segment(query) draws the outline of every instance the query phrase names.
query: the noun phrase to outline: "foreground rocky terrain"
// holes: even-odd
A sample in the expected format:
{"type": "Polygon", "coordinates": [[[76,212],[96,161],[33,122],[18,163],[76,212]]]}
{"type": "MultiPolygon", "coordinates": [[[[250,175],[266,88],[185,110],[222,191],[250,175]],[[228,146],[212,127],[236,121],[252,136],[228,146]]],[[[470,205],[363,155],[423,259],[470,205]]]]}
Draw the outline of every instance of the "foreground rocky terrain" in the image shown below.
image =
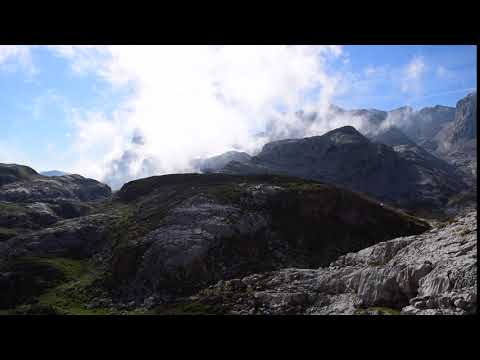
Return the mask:
{"type": "Polygon", "coordinates": [[[202,309],[211,313],[234,314],[413,314],[425,315],[454,314],[475,314],[477,309],[477,232],[476,210],[447,223],[439,225],[424,234],[398,238],[377,244],[355,253],[350,253],[341,256],[327,267],[316,269],[297,269],[291,268],[219,282],[187,300],[184,309],[202,309]]]}
{"type": "Polygon", "coordinates": [[[430,229],[427,223],[348,190],[320,183],[276,176],[246,176],[184,174],[147,178],[127,183],[113,198],[94,204],[87,215],[57,222],[42,229],[14,236],[0,243],[0,289],[3,296],[0,306],[8,312],[34,313],[48,310],[55,313],[117,313],[121,311],[141,311],[177,301],[221,280],[290,267],[313,268],[327,264],[339,256],[399,236],[418,234],[430,229]]]}

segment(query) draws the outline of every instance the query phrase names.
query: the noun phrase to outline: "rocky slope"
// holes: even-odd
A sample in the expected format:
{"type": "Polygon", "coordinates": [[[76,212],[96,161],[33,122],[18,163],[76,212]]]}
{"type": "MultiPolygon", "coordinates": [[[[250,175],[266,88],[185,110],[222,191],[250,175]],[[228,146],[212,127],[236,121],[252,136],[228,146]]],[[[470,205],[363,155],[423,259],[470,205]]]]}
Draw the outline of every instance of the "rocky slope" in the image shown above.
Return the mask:
{"type": "Polygon", "coordinates": [[[18,234],[23,234],[49,226],[60,220],[83,216],[92,211],[92,202],[110,197],[112,192],[109,187],[93,179],[87,179],[77,175],[58,176],[53,178],[40,175],[34,170],[28,167],[14,164],[0,164],[0,242],[18,234]]]}
{"type": "Polygon", "coordinates": [[[201,309],[208,313],[235,314],[419,314],[455,314],[475,314],[477,307],[477,231],[476,210],[420,235],[399,238],[377,244],[357,252],[341,256],[327,267],[316,269],[286,269],[219,282],[185,301],[182,309],[201,309]]]}
{"type": "Polygon", "coordinates": [[[466,187],[463,181],[448,164],[430,155],[422,149],[414,145],[395,148],[370,141],[350,125],[329,132],[324,135],[301,139],[280,140],[266,144],[260,153],[247,162],[231,162],[218,172],[233,174],[248,174],[275,173],[315,180],[344,186],[350,189],[367,194],[381,201],[388,202],[409,209],[415,209],[427,207],[437,207],[445,205],[449,197],[458,193],[466,187]]]}
{"type": "Polygon", "coordinates": [[[435,211],[437,217],[443,214],[447,216],[458,213],[473,206],[476,206],[476,186],[472,177],[468,176],[459,168],[449,163],[427,151],[415,143],[396,127],[392,127],[385,130],[381,131],[371,138],[372,141],[391,146],[401,158],[411,162],[413,166],[417,167],[419,172],[428,171],[431,178],[441,177],[442,173],[438,169],[449,174],[454,174],[454,178],[461,179],[467,185],[459,192],[448,197],[448,201],[444,203],[440,211],[435,211]]]}
{"type": "Polygon", "coordinates": [[[4,308],[14,308],[31,301],[65,310],[74,306],[83,310],[104,311],[106,306],[118,309],[127,304],[132,309],[139,309],[174,300],[179,297],[191,294],[220,280],[294,266],[312,268],[327,264],[338,256],[397,236],[418,234],[428,229],[428,224],[347,190],[319,183],[275,176],[244,176],[184,174],[147,178],[128,183],[110,200],[97,205],[90,215],[58,222],[46,228],[23,235],[19,235],[0,243],[0,287],[4,292],[22,289],[21,301],[4,303],[4,308]],[[82,275],[89,279],[85,286],[72,284],[55,275],[55,270],[45,271],[56,279],[34,273],[36,268],[56,268],[59,261],[90,270],[82,275]],[[31,282],[38,284],[29,288],[40,289],[33,294],[26,290],[31,282]],[[73,288],[68,296],[63,292],[73,288]]]}

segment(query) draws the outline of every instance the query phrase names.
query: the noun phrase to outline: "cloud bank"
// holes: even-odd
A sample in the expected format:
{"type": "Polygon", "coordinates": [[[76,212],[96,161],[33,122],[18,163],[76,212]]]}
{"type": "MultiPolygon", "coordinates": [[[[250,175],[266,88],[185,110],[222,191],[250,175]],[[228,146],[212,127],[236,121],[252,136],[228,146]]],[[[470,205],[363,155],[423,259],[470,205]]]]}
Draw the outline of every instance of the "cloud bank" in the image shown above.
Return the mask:
{"type": "Polygon", "coordinates": [[[292,114],[299,109],[313,109],[319,113],[325,112],[336,89],[337,77],[327,71],[328,63],[342,56],[342,48],[337,46],[104,46],[63,46],[51,48],[57,55],[69,59],[75,72],[92,72],[110,83],[112,87],[132,87],[131,96],[110,116],[100,113],[78,114],[74,121],[77,129],[73,145],[81,158],[73,170],[104,180],[117,187],[125,181],[149,175],[192,171],[192,160],[232,150],[256,152],[270,136],[254,136],[260,133],[266,134],[267,124],[275,123],[277,129],[288,129],[297,119],[292,114]]]}

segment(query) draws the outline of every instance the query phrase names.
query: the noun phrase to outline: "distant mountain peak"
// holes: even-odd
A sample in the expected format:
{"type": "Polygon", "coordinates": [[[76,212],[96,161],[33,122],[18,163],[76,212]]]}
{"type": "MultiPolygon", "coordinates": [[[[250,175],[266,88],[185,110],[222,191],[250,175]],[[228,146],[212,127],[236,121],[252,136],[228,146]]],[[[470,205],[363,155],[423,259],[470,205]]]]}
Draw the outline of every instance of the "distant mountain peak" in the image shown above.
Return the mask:
{"type": "Polygon", "coordinates": [[[368,142],[369,140],[362,134],[352,126],[345,126],[332,130],[322,136],[339,143],[348,142],[368,142]]]}
{"type": "Polygon", "coordinates": [[[346,126],[340,127],[330,131],[325,134],[326,135],[331,135],[339,133],[346,134],[363,136],[361,133],[356,130],[353,126],[348,125],[346,126]]]}
{"type": "Polygon", "coordinates": [[[51,171],[46,171],[40,172],[40,175],[52,177],[57,176],[61,176],[68,175],[67,173],[57,170],[49,170],[51,171]]]}

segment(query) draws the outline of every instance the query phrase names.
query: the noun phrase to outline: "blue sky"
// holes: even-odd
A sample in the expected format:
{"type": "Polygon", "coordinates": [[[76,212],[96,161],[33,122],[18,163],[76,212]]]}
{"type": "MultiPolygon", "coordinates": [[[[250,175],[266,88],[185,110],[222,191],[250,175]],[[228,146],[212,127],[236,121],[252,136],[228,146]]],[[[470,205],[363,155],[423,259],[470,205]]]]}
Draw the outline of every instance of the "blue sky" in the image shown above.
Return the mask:
{"type": "MultiPolygon", "coordinates": [[[[134,47],[118,54],[113,50],[105,52],[101,49],[54,49],[41,46],[28,48],[24,47],[0,46],[0,121],[2,128],[0,135],[0,162],[15,162],[29,165],[40,171],[54,169],[73,171],[84,171],[78,160],[84,155],[83,164],[107,158],[98,152],[103,141],[111,156],[123,146],[117,127],[122,126],[122,119],[114,113],[125,107],[126,102],[140,99],[136,105],[153,103],[141,99],[150,99],[158,93],[158,104],[162,101],[162,94],[170,94],[169,89],[182,93],[182,88],[191,88],[185,100],[185,109],[195,100],[203,98],[200,92],[195,95],[196,84],[208,78],[197,76],[192,64],[182,58],[169,58],[163,53],[150,61],[139,55],[134,47]],[[149,71],[155,72],[151,78],[169,84],[170,88],[157,88],[149,83],[149,71]],[[78,142],[92,137],[96,137],[96,143],[85,145],[78,142]],[[120,71],[124,67],[128,69],[125,82],[120,71]],[[179,91],[174,85],[176,75],[180,78],[179,91]],[[166,70],[158,74],[155,69],[165,66],[166,70]],[[139,89],[136,93],[135,79],[139,79],[139,89]],[[97,151],[83,151],[86,145],[97,151]],[[189,76],[196,78],[190,87],[189,76]],[[119,141],[111,141],[118,134],[119,141]],[[106,57],[115,61],[104,62],[106,57]]],[[[461,98],[476,88],[476,46],[348,46],[331,51],[322,64],[325,76],[339,81],[329,100],[339,106],[346,108],[375,108],[386,110],[408,105],[417,109],[438,104],[452,106],[461,98]]],[[[146,115],[137,108],[135,112],[137,119],[128,121],[148,133],[170,131],[175,117],[168,124],[164,112],[151,112],[159,118],[156,125],[141,127],[146,115]]],[[[267,93],[278,87],[259,84],[256,89],[255,77],[260,78],[264,71],[260,68],[247,87],[237,87],[244,92],[264,91],[258,97],[264,96],[263,106],[270,98],[267,93]]],[[[306,97],[317,99],[330,82],[320,81],[316,91],[304,93],[300,84],[297,90],[306,97]]],[[[284,83],[307,84],[301,78],[302,68],[297,68],[284,83]]],[[[243,82],[242,76],[227,72],[222,75],[225,79],[243,82]]],[[[259,80],[274,84],[279,73],[273,73],[272,77],[259,80]]],[[[272,52],[266,59],[281,63],[278,54],[272,52]]],[[[209,109],[201,109],[199,119],[209,118],[209,109]]],[[[255,107],[254,98],[244,97],[244,104],[255,107]]],[[[275,95],[281,99],[289,91],[287,87],[275,95]]],[[[246,63],[256,56],[254,51],[245,56],[246,63]]],[[[308,66],[311,54],[300,58],[308,66]]],[[[227,143],[223,143],[214,149],[223,149],[227,143]]],[[[153,143],[167,142],[167,139],[159,139],[153,143]]],[[[291,64],[286,62],[285,69],[292,69],[291,64]]],[[[238,142],[238,135],[233,134],[231,138],[238,142]]],[[[173,149],[168,154],[177,153],[181,150],[173,149]]],[[[189,114],[182,108],[178,113],[189,114]]],[[[186,132],[184,125],[178,133],[186,132]]],[[[303,64],[296,59],[292,64],[303,64]]],[[[237,94],[236,88],[229,93],[237,94]]],[[[91,172],[92,176],[102,172],[91,172]]]]}
{"type": "Polygon", "coordinates": [[[376,108],[384,110],[390,110],[407,104],[415,108],[419,108],[439,104],[449,106],[454,106],[458,100],[470,92],[472,88],[476,88],[476,46],[442,46],[438,45],[422,46],[355,46],[346,46],[344,51],[348,53],[350,61],[344,68],[359,76],[358,84],[361,85],[365,80],[369,87],[369,93],[365,94],[354,86],[346,96],[339,97],[337,103],[341,106],[356,108],[376,108]],[[400,78],[405,65],[411,63],[414,58],[420,59],[425,65],[420,80],[421,86],[418,92],[412,91],[402,92],[394,80],[390,80],[389,76],[400,78]],[[365,76],[365,68],[379,71],[372,79],[365,76]]]}

